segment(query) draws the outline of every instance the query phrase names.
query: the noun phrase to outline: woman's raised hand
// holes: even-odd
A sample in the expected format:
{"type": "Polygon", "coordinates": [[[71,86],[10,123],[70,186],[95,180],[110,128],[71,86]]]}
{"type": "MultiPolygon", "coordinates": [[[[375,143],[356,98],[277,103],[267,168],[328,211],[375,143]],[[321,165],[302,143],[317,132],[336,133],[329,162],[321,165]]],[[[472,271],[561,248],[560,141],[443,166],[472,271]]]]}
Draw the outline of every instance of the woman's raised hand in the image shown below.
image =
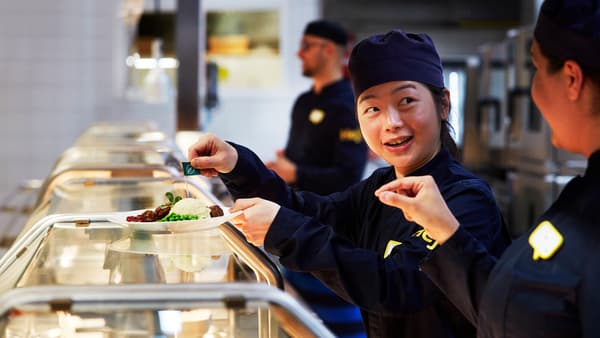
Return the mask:
{"type": "Polygon", "coordinates": [[[212,134],[207,133],[200,136],[197,142],[190,147],[188,151],[188,158],[192,167],[199,169],[201,174],[208,177],[215,176],[219,173],[228,173],[233,170],[238,160],[238,154],[235,148],[212,134]]]}
{"type": "Polygon", "coordinates": [[[448,208],[434,180],[431,176],[411,176],[409,177],[399,178],[382,186],[376,190],[375,194],[383,204],[396,207],[402,210],[406,219],[414,222],[422,226],[427,232],[430,237],[442,244],[455,232],[459,225],[457,220],[448,208]]]}

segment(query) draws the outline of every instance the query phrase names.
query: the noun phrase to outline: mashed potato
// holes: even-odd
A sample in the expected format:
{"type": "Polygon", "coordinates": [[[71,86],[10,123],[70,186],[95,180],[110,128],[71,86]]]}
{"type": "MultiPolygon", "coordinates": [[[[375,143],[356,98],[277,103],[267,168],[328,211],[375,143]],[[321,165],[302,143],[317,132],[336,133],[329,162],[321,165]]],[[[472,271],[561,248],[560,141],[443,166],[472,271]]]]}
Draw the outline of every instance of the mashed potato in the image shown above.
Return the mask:
{"type": "Polygon", "coordinates": [[[183,198],[174,204],[171,209],[171,213],[182,215],[197,215],[199,219],[203,219],[210,218],[210,208],[206,204],[201,201],[197,199],[191,198],[183,198]]]}

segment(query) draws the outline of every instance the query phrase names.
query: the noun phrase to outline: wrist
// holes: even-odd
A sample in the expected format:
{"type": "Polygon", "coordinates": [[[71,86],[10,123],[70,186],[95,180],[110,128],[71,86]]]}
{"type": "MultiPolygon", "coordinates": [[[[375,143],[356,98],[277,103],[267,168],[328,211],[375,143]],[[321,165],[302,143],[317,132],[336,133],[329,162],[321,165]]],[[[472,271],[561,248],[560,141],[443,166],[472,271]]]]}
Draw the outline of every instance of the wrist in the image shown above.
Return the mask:
{"type": "Polygon", "coordinates": [[[459,225],[458,222],[453,222],[453,223],[445,225],[442,229],[438,230],[436,235],[434,239],[441,245],[443,244],[455,234],[458,229],[459,225]]]}

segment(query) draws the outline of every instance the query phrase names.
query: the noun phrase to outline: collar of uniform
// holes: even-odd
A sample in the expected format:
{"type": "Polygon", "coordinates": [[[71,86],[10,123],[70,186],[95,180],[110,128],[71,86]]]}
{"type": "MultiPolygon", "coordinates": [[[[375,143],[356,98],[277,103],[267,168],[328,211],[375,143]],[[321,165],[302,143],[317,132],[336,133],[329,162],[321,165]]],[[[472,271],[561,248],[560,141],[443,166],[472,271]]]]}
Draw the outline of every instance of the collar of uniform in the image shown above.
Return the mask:
{"type": "MultiPolygon", "coordinates": [[[[334,82],[328,84],[324,86],[319,94],[320,96],[328,91],[334,91],[334,92],[346,81],[348,81],[344,78],[342,78],[334,82]]],[[[312,89],[312,90],[314,94],[314,86],[312,89]]]]}
{"type": "Polygon", "coordinates": [[[596,174],[596,175],[600,175],[600,148],[590,155],[585,173],[585,176],[588,176],[596,174]]]}
{"type": "Polygon", "coordinates": [[[438,177],[439,172],[448,168],[448,163],[450,160],[450,154],[446,148],[446,147],[442,146],[440,151],[427,163],[413,172],[406,176],[414,176],[431,175],[435,177],[438,177]]]}

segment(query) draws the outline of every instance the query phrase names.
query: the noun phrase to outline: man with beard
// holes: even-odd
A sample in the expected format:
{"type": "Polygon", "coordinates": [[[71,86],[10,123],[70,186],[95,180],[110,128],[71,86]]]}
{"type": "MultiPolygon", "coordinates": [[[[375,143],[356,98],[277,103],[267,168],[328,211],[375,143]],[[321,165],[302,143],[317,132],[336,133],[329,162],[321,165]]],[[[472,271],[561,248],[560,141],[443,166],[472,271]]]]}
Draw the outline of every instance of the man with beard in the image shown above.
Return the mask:
{"type": "Polygon", "coordinates": [[[343,61],[348,39],[347,34],[340,25],[326,20],[318,20],[309,23],[305,29],[297,55],[301,59],[303,75],[312,79],[312,87],[297,98],[293,106],[291,125],[286,148],[277,152],[275,160],[266,164],[273,170],[288,184],[298,190],[305,190],[324,195],[343,190],[361,179],[367,159],[367,148],[361,136],[355,114],[353,93],[350,83],[343,75],[343,61]]]}

